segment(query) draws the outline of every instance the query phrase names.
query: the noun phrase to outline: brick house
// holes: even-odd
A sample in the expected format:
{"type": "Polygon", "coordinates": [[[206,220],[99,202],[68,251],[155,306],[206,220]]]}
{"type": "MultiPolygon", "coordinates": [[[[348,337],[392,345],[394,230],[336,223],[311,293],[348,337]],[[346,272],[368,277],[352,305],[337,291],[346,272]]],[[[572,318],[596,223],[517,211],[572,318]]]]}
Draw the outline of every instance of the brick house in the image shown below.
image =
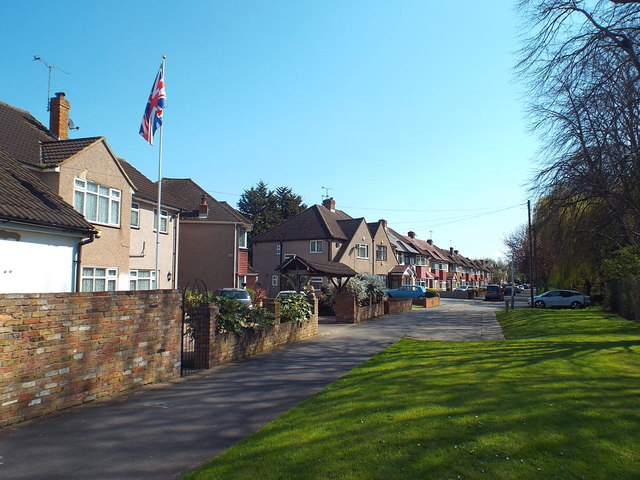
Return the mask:
{"type": "Polygon", "coordinates": [[[78,276],[78,261],[84,244],[94,241],[96,231],[93,226],[37,177],[6,152],[0,149],[0,201],[0,293],[63,292],[72,292],[75,288],[78,276]]]}
{"type": "Polygon", "coordinates": [[[158,193],[158,183],[152,181],[127,162],[120,157],[119,161],[135,188],[131,203],[129,265],[129,290],[142,290],[160,288],[176,288],[177,282],[179,214],[180,208],[176,206],[179,202],[167,192],[163,192],[161,200],[160,219],[160,230],[157,235],[159,252],[158,257],[158,272],[160,281],[156,283],[155,272],[155,259],[156,231],[158,224],[157,199],[158,193]]]}
{"type": "Polygon", "coordinates": [[[60,91],[50,102],[50,129],[45,127],[27,112],[0,102],[0,148],[14,158],[84,216],[98,231],[94,241],[83,247],[79,262],[81,267],[76,290],[87,291],[121,290],[154,288],[172,288],[175,262],[174,250],[177,222],[169,215],[160,219],[161,228],[167,225],[167,232],[162,235],[159,259],[160,277],[157,283],[152,277],[155,266],[155,236],[152,244],[147,238],[139,239],[154,230],[154,210],[149,200],[149,180],[132,167],[116,157],[103,137],[68,139],[70,103],[60,91]],[[124,163],[135,178],[140,187],[128,176],[124,163]]]}
{"type": "Polygon", "coordinates": [[[255,275],[249,267],[248,258],[247,232],[252,228],[251,222],[238,211],[225,202],[217,201],[191,179],[164,178],[163,183],[163,193],[170,196],[181,210],[178,240],[178,287],[182,289],[192,280],[197,279],[203,280],[208,290],[230,287],[242,287],[253,288],[255,284],[255,275]]]}
{"type": "MultiPolygon", "coordinates": [[[[389,270],[397,264],[395,256],[388,238],[386,221],[382,220],[375,223],[367,223],[364,218],[353,218],[344,212],[336,209],[333,197],[324,200],[322,205],[314,205],[253,239],[253,265],[258,274],[258,286],[266,290],[269,297],[273,297],[281,290],[291,289],[292,285],[282,285],[283,278],[277,269],[286,259],[296,256],[315,262],[322,262],[327,269],[332,264],[343,264],[358,273],[370,273],[380,276],[386,284],[389,270]]],[[[325,276],[310,277],[310,282],[317,290],[328,281],[325,276]]]]}

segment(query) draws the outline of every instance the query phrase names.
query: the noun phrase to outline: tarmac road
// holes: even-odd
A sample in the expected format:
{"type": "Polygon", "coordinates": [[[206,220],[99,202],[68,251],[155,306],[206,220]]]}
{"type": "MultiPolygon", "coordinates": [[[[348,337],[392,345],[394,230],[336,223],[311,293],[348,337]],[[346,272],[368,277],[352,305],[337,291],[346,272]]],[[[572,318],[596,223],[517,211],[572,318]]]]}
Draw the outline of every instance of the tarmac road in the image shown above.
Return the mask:
{"type": "Polygon", "coordinates": [[[134,394],[66,410],[60,413],[0,430],[0,479],[23,480],[92,480],[173,479],[192,470],[255,431],[383,349],[405,336],[422,340],[480,341],[505,339],[493,311],[505,307],[502,302],[444,299],[439,307],[383,317],[357,325],[321,324],[319,336],[241,361],[208,370],[204,373],[175,382],[142,388],[134,394]]]}

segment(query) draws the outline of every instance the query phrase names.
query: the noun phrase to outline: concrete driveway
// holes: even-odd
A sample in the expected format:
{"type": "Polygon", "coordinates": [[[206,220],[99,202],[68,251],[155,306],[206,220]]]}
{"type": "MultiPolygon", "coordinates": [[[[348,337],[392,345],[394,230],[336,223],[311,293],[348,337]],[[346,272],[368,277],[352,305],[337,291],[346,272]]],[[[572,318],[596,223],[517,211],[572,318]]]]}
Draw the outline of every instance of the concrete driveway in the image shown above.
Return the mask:
{"type": "Polygon", "coordinates": [[[356,325],[322,324],[319,336],[241,361],[211,369],[202,374],[169,384],[160,384],[117,399],[67,410],[60,414],[0,430],[0,478],[37,480],[132,479],[173,479],[195,468],[261,427],[404,336],[424,340],[480,341],[504,339],[502,332],[495,319],[494,311],[504,306],[500,303],[445,299],[439,307],[393,315],[356,325]]]}

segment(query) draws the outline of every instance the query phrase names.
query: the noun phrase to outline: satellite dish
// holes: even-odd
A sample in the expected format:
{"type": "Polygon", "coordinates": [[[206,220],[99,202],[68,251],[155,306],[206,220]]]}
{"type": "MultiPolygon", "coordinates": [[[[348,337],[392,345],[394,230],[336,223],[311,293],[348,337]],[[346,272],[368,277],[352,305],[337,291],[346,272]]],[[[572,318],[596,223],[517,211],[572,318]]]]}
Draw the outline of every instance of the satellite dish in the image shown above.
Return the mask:
{"type": "Polygon", "coordinates": [[[71,130],[79,130],[80,127],[76,127],[73,121],[74,120],[69,119],[68,122],[68,128],[71,130]]]}

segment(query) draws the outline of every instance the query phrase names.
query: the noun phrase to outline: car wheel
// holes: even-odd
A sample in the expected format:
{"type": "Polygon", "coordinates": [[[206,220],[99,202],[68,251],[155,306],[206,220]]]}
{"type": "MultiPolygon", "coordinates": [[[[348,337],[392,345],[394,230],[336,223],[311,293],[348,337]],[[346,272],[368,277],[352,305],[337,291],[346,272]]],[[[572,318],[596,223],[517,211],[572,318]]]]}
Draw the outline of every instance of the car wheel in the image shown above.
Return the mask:
{"type": "Polygon", "coordinates": [[[544,301],[538,300],[536,300],[534,306],[535,304],[535,308],[540,308],[544,309],[545,308],[545,304],[544,301]]]}
{"type": "Polygon", "coordinates": [[[578,309],[582,308],[582,304],[578,301],[573,301],[575,302],[572,302],[570,306],[571,306],[572,309],[578,309]]]}

